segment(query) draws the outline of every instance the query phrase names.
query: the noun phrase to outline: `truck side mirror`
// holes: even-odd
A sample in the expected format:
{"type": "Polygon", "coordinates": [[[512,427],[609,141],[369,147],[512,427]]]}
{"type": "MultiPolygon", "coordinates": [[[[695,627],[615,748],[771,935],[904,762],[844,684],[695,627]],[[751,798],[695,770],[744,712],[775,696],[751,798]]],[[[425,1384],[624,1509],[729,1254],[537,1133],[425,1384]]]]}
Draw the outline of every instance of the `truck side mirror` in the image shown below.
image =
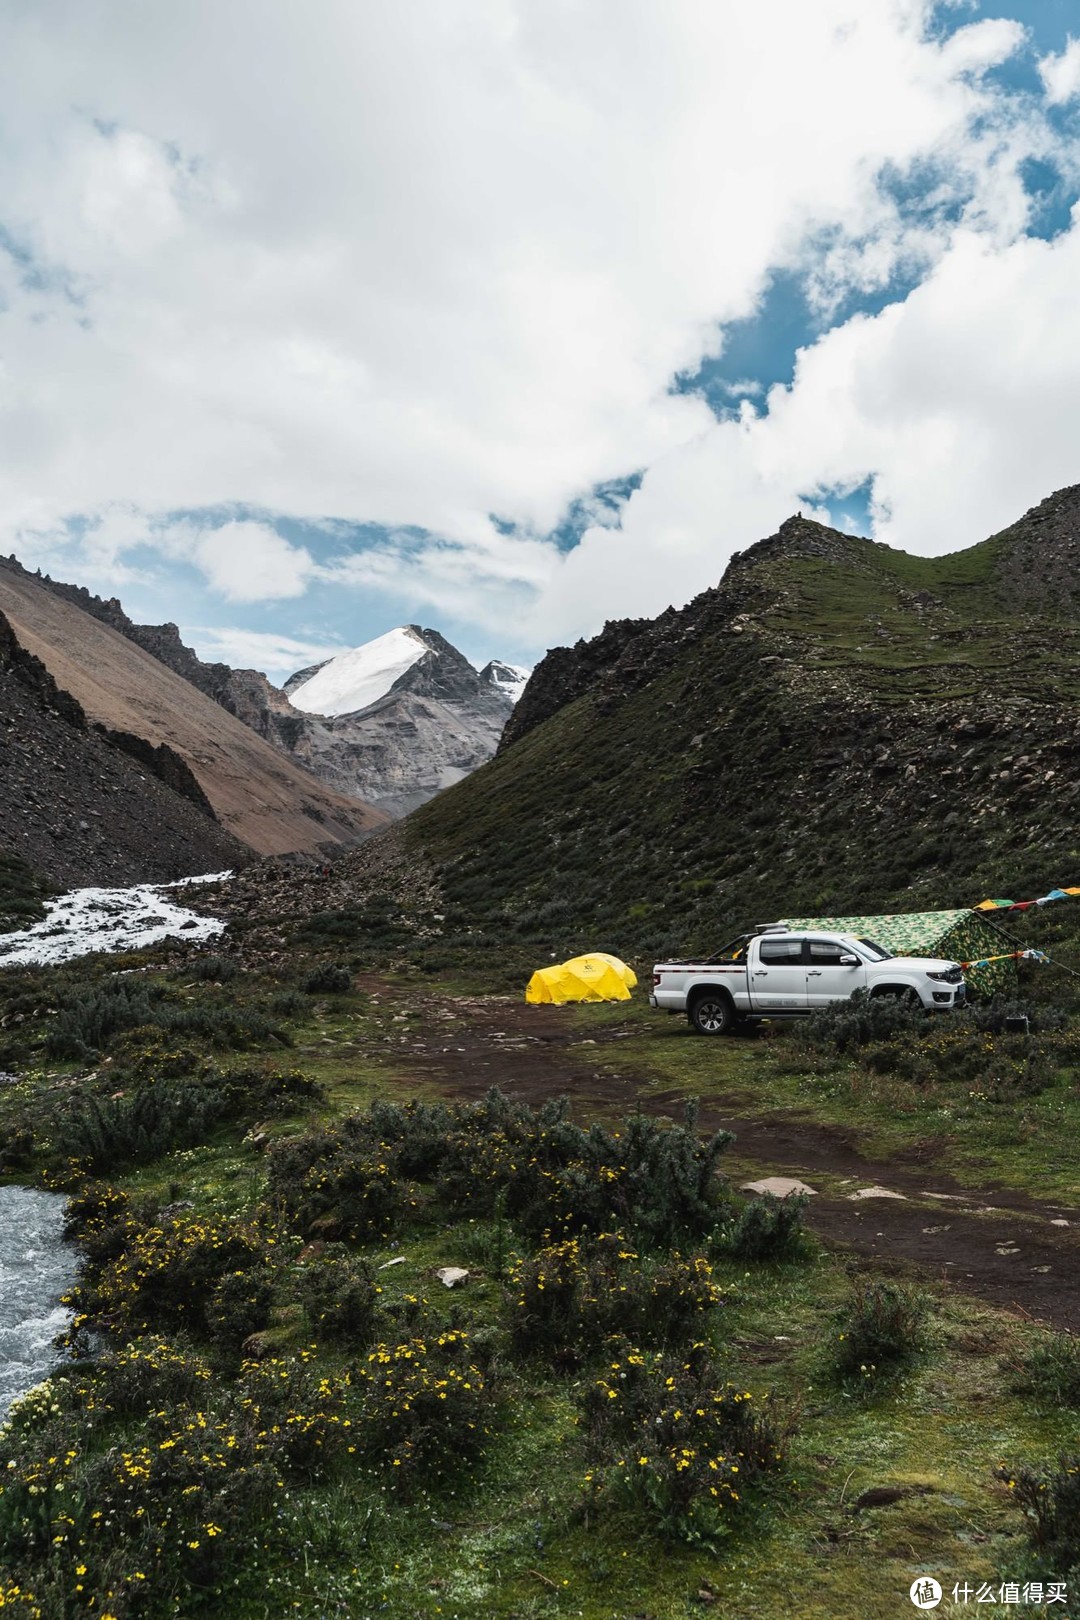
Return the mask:
{"type": "Polygon", "coordinates": [[[858,966],[860,959],[854,954],[846,953],[839,956],[839,963],[843,966],[858,966]]]}

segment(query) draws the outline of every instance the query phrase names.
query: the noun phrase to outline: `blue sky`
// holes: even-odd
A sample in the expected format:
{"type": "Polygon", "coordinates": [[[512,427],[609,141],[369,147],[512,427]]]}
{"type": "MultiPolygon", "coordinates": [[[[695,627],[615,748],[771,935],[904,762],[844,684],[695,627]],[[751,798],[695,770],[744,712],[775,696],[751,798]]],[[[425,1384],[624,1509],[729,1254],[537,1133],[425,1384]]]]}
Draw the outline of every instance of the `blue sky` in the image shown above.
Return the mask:
{"type": "Polygon", "coordinates": [[[134,25],[121,1],[45,0],[0,19],[0,471],[5,552],[120,599],[136,619],[176,621],[202,654],[265,667],[273,676],[409,620],[437,627],[473,658],[532,663],[548,645],[597,631],[606,617],[659,611],[717,580],[728,558],[801,506],[843,527],[928,553],[972,543],[1079,473],[1080,327],[1071,290],[1080,274],[1080,14],[1071,0],[896,7],[887,0],[774,0],[757,10],[705,0],[625,7],[614,35],[609,0],[577,0],[542,16],[521,0],[421,0],[401,14],[320,0],[305,12],[268,0],[256,38],[241,0],[189,13],[149,0],[134,25]]]}

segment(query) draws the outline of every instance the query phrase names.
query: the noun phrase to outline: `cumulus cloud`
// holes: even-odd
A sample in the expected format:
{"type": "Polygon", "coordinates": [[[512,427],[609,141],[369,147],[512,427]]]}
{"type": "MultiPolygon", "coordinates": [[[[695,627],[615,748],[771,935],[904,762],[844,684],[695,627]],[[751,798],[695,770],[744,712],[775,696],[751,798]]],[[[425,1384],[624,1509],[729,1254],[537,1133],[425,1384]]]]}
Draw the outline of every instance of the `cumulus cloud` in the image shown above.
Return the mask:
{"type": "Polygon", "coordinates": [[[271,680],[280,682],[296,671],[324,661],[343,650],[341,645],[250,630],[240,626],[224,627],[184,626],[181,631],[183,639],[207,662],[222,661],[236,668],[255,668],[267,674],[271,680]]]}
{"type": "Polygon", "coordinates": [[[1062,105],[1080,95],[1080,40],[1070,36],[1063,51],[1056,54],[1052,53],[1040,59],[1038,66],[1048,102],[1052,105],[1062,105]]]}
{"type": "MultiPolygon", "coordinates": [[[[670,392],[670,379],[722,347],[724,324],[753,313],[772,269],[806,271],[821,310],[913,271],[939,288],[953,262],[994,280],[980,253],[1006,263],[1029,218],[1023,161],[1055,154],[1054,131],[987,77],[1024,39],[1018,23],[990,19],[935,39],[927,0],[766,0],[760,6],[627,0],[615,29],[607,0],[538,8],[521,0],[315,0],[308,6],[105,1],[39,0],[0,17],[0,353],[0,538],[21,550],[96,546],[100,572],[138,568],[141,546],[194,566],[233,603],[297,599],[314,579],[411,599],[480,623],[522,617],[537,642],[636,604],[647,612],[717,576],[728,551],[772,527],[810,486],[874,475],[895,529],[906,507],[897,446],[925,443],[938,420],[952,453],[930,446],[936,477],[974,488],[985,460],[964,438],[977,406],[935,397],[886,342],[891,315],[845,326],[802,360],[794,389],[717,426],[702,399],[670,392]],[[389,525],[385,543],[325,565],[265,521],[206,525],[170,514],[227,506],[389,525]],[[648,467],[619,527],[594,527],[568,558],[540,539],[591,485],[648,467]],[[922,191],[916,212],[904,200],[914,176],[922,191]],[[869,367],[876,346],[888,363],[880,378],[869,367]],[[418,544],[412,525],[440,537],[418,544]]],[[[1067,83],[1056,57],[1042,64],[1049,95],[1067,83]]]]}

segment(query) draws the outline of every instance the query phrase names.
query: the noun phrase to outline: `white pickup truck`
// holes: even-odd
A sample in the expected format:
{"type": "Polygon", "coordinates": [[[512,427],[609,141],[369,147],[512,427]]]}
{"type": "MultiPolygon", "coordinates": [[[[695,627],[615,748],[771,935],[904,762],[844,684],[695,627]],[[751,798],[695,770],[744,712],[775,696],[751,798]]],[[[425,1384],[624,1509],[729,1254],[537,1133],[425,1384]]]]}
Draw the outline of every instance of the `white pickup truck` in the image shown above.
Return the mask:
{"type": "Polygon", "coordinates": [[[871,996],[894,996],[927,1010],[945,1010],[965,1004],[966,990],[962,967],[954,961],[895,956],[869,938],[804,930],[790,932],[782,925],[739,936],[717,956],[705,962],[667,962],[655,966],[650,1004],[670,1012],[685,1012],[694,1031],[704,1035],[724,1034],[741,1022],[764,1018],[797,1018],[863,989],[871,996]]]}

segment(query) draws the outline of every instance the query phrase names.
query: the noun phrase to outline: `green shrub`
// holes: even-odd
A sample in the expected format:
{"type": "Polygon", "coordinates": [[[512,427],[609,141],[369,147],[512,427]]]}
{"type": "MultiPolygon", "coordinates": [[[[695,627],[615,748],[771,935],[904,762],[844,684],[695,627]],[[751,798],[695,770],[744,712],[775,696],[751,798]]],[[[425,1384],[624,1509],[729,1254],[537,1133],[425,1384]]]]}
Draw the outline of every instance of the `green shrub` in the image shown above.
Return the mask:
{"type": "Polygon", "coordinates": [[[255,1265],[225,1274],[214,1287],[206,1313],[207,1332],[216,1344],[231,1352],[239,1350],[247,1339],[267,1326],[274,1299],[274,1272],[269,1266],[255,1265]]]}
{"type": "Polygon", "coordinates": [[[851,997],[816,1009],[798,1023],[793,1033],[798,1044],[818,1050],[831,1050],[839,1055],[873,1044],[897,1040],[917,1040],[927,1032],[926,1015],[921,1007],[912,1007],[898,997],[888,996],[872,997],[860,989],[851,997]]]}
{"type": "Polygon", "coordinates": [[[194,982],[211,983],[226,983],[234,981],[241,976],[242,970],[239,963],[233,958],[217,955],[197,956],[186,970],[186,977],[194,982]]]}
{"type": "Polygon", "coordinates": [[[296,1293],[306,1312],[313,1333],[321,1340],[341,1341],[358,1349],[366,1347],[377,1336],[380,1319],[380,1291],[369,1264],[339,1244],[328,1244],[319,1247],[305,1258],[296,1273],[296,1293]]]}
{"type": "Polygon", "coordinates": [[[225,1097],[216,1089],[183,1082],[163,1081],[159,1084],[141,1086],[131,1094],[102,1099],[91,1095],[78,1096],[56,1122],[53,1131],[54,1148],[60,1157],[76,1159],[94,1174],[106,1169],[120,1170],[132,1164],[149,1161],[165,1153],[201,1142],[229,1110],[225,1097]]]}
{"type": "Polygon", "coordinates": [[[452,1330],[397,1344],[378,1344],[356,1370],[355,1381],[363,1401],[362,1423],[357,1440],[369,1458],[382,1464],[382,1476],[394,1488],[408,1495],[420,1481],[435,1488],[482,1454],[491,1431],[493,1397],[484,1376],[472,1357],[470,1342],[466,1334],[452,1330]]]}
{"type": "Polygon", "coordinates": [[[147,1031],[143,1039],[153,1041],[155,1032],[161,1031],[173,1036],[197,1038],[215,1048],[244,1049],[274,1043],[291,1045],[291,1036],[258,1009],[210,1001],[169,1003],[165,985],[128,975],[116,975],[93,986],[82,986],[70,995],[53,1020],[46,1034],[45,1049],[50,1057],[86,1062],[97,1059],[117,1036],[134,1030],[147,1031]]]}
{"type": "Polygon", "coordinates": [[[915,1292],[893,1282],[875,1280],[856,1283],[850,1307],[840,1321],[831,1349],[831,1360],[835,1373],[841,1378],[856,1378],[871,1381],[912,1359],[922,1349],[925,1308],[915,1292]]]}
{"type": "Polygon", "coordinates": [[[751,1392],[721,1379],[703,1344],[695,1344],[683,1358],[653,1356],[624,1341],[612,1344],[613,1353],[603,1373],[579,1396],[579,1408],[596,1462],[585,1476],[586,1490],[598,1504],[628,1502],[644,1514],[664,1537],[715,1551],[731,1520],[746,1512],[757,1484],[782,1465],[785,1433],[768,1403],[757,1403],[751,1392]]]}
{"type": "Polygon", "coordinates": [[[1040,1470],[1024,1465],[1014,1470],[1003,1466],[996,1470],[997,1477],[1003,1480],[1026,1521],[1039,1566],[1049,1573],[1074,1585],[1080,1578],[1080,1454],[1061,1455],[1057,1467],[1040,1470]]]}
{"type": "Polygon", "coordinates": [[[1080,1408],[1080,1340],[1062,1332],[1038,1344],[1011,1367],[1010,1389],[1014,1393],[1031,1397],[1051,1408],[1080,1408]]]}
{"type": "Polygon", "coordinates": [[[341,1134],[328,1132],[289,1141],[271,1149],[268,1187],[271,1197],[292,1228],[307,1238],[342,1239],[352,1242],[362,1242],[390,1235],[401,1216],[417,1202],[409,1186],[394,1174],[388,1159],[373,1152],[361,1153],[342,1140],[341,1134]]]}
{"type": "Polygon", "coordinates": [[[301,992],[293,990],[276,993],[270,1000],[270,1010],[274,1017],[297,1020],[306,1017],[310,1011],[310,1005],[305,995],[301,992]]]}
{"type": "Polygon", "coordinates": [[[316,968],[307,974],[302,984],[303,991],[309,995],[348,993],[352,985],[352,976],[348,967],[339,963],[327,963],[316,968]]]}
{"type": "Polygon", "coordinates": [[[150,986],[144,981],[133,976],[113,976],[94,986],[85,988],[73,995],[55,1016],[45,1040],[45,1052],[52,1058],[85,1061],[99,1055],[116,1033],[154,1023],[154,1003],[164,993],[161,985],[150,986]]]}
{"type": "Polygon", "coordinates": [[[790,1195],[782,1199],[766,1194],[747,1202],[733,1218],[717,1229],[711,1246],[716,1253],[748,1261],[775,1261],[796,1258],[806,1251],[803,1215],[807,1201],[806,1195],[790,1195]]]}
{"type": "Polygon", "coordinates": [[[709,1312],[723,1299],[707,1259],[701,1255],[684,1258],[677,1253],[659,1262],[644,1262],[623,1236],[614,1232],[594,1240],[566,1239],[516,1263],[509,1271],[509,1295],[513,1311],[512,1340],[520,1355],[543,1354],[561,1365],[575,1366],[611,1334],[624,1334],[655,1345],[677,1344],[702,1328],[709,1312]]]}
{"type": "Polygon", "coordinates": [[[130,1336],[172,1328],[185,1328],[199,1336],[209,1331],[208,1315],[217,1283],[225,1276],[267,1263],[267,1243],[255,1228],[240,1221],[179,1218],[159,1223],[128,1216],[105,1230],[106,1244],[85,1251],[88,1257],[79,1280],[66,1299],[74,1309],[76,1330],[89,1318],[116,1333],[130,1336]]]}

